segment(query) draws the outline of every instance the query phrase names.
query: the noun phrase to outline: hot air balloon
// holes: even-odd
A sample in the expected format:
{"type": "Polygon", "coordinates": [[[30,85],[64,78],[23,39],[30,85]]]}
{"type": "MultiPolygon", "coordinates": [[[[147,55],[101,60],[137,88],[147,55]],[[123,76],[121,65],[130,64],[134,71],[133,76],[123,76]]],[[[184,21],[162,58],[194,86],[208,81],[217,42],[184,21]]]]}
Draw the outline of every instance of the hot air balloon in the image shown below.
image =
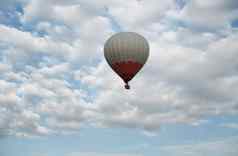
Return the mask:
{"type": "Polygon", "coordinates": [[[106,60],[112,69],[122,78],[125,83],[125,87],[126,89],[130,89],[129,82],[140,70],[146,62],[148,58],[149,54],[149,45],[146,39],[142,36],[136,33],[132,32],[121,32],[116,34],[115,34],[109,38],[106,42],[104,46],[104,55],[106,60]]]}

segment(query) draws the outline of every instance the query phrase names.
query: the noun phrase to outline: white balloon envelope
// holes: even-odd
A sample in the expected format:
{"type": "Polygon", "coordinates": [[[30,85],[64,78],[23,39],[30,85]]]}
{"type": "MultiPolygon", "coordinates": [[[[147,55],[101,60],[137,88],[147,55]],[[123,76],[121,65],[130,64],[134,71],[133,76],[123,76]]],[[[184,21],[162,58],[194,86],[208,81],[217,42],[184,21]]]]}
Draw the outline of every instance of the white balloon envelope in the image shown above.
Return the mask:
{"type": "Polygon", "coordinates": [[[128,89],[130,88],[128,84],[128,83],[140,70],[146,62],[148,58],[149,54],[149,45],[146,39],[142,36],[136,33],[132,32],[120,32],[110,37],[106,42],[104,46],[104,56],[108,63],[111,67],[124,81],[126,83],[125,88],[128,89]]]}

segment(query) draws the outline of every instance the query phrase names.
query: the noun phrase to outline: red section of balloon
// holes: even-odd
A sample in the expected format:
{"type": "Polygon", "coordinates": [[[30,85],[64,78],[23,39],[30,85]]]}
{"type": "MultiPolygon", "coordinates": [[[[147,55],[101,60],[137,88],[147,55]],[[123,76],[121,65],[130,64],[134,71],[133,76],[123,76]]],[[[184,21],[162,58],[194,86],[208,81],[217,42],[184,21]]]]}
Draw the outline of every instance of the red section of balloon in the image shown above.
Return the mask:
{"type": "Polygon", "coordinates": [[[143,65],[137,62],[132,60],[130,60],[126,61],[116,62],[112,64],[112,69],[123,79],[125,83],[128,83],[136,74],[142,67],[143,65]]]}

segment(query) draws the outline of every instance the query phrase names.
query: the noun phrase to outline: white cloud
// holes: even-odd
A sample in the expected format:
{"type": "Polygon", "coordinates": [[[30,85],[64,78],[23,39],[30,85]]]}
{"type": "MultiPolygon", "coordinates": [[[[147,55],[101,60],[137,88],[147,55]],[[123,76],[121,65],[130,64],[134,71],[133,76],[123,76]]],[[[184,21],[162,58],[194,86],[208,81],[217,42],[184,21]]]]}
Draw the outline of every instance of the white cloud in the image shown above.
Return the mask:
{"type": "Polygon", "coordinates": [[[155,1],[157,0],[141,1],[134,0],[132,1],[121,1],[121,3],[117,5],[112,6],[108,5],[108,10],[109,12],[112,16],[118,23],[121,27],[129,31],[134,30],[139,28],[148,27],[146,26],[152,23],[155,23],[162,19],[165,14],[169,9],[174,9],[175,5],[172,0],[166,1],[155,1]]]}
{"type": "MultiPolygon", "coordinates": [[[[62,11],[67,11],[69,12],[65,15],[67,16],[69,14],[76,13],[73,11],[77,11],[77,6],[69,7],[72,6],[74,3],[75,5],[74,0],[69,1],[65,1],[45,0],[30,0],[24,7],[24,13],[22,17],[22,21],[25,22],[31,21],[33,22],[49,20],[54,20],[61,16],[59,16],[56,14],[59,13],[62,15],[62,11]],[[61,7],[64,7],[65,5],[65,9],[69,8],[68,9],[70,10],[64,10],[60,10],[61,7]]],[[[62,16],[63,19],[66,16],[62,16]]]]}
{"type": "Polygon", "coordinates": [[[95,100],[97,107],[95,118],[100,126],[108,126],[134,128],[141,128],[150,131],[157,131],[162,123],[186,123],[194,125],[202,124],[204,116],[214,116],[224,114],[237,114],[237,100],[236,96],[237,90],[237,76],[235,56],[237,36],[236,33],[224,38],[209,42],[204,51],[199,48],[179,46],[177,43],[169,43],[160,39],[155,42],[151,42],[151,55],[148,63],[143,70],[131,83],[133,89],[127,92],[123,89],[122,81],[114,74],[104,74],[112,71],[108,68],[106,63],[102,62],[96,69],[88,69],[87,72],[77,72],[80,80],[87,85],[95,86],[98,93],[95,100]]]}
{"type": "Polygon", "coordinates": [[[222,37],[221,34],[208,32],[199,32],[191,30],[191,29],[181,27],[176,30],[172,31],[168,31],[162,32],[162,36],[161,38],[170,43],[175,44],[179,44],[186,47],[190,47],[194,49],[199,49],[206,50],[208,46],[209,45],[222,37]]]}
{"type": "Polygon", "coordinates": [[[222,124],[219,126],[227,128],[238,129],[238,123],[225,123],[223,124],[222,124]]]}
{"type": "Polygon", "coordinates": [[[220,0],[216,1],[216,3],[205,1],[207,0],[189,0],[182,10],[180,15],[181,15],[180,19],[187,22],[190,24],[195,27],[199,27],[211,29],[215,29],[229,27],[231,21],[238,18],[237,10],[238,6],[237,1],[235,0],[220,0]]]}
{"type": "Polygon", "coordinates": [[[75,153],[71,153],[65,156],[142,156],[142,154],[127,153],[107,153],[93,152],[73,152],[75,153]]]}
{"type": "Polygon", "coordinates": [[[21,19],[22,28],[15,28],[1,24],[0,29],[0,85],[0,134],[12,134],[20,136],[39,135],[45,135],[55,133],[66,133],[76,132],[86,124],[95,126],[137,128],[143,130],[147,134],[153,134],[159,130],[161,123],[185,123],[197,126],[207,121],[206,116],[227,115],[237,115],[237,93],[238,77],[236,56],[237,52],[237,30],[227,26],[236,16],[236,2],[219,0],[216,4],[205,1],[187,1],[182,11],[178,9],[174,1],[170,0],[165,2],[153,0],[147,1],[117,1],[101,0],[97,1],[31,0],[23,5],[23,13],[19,15],[21,19]],[[117,29],[115,23],[124,30],[139,32],[149,40],[151,49],[150,57],[147,63],[140,73],[131,82],[132,89],[128,91],[124,90],[122,81],[109,67],[103,59],[103,45],[106,39],[117,29]],[[195,26],[181,27],[178,23],[171,27],[170,19],[177,12],[176,19],[190,23],[195,26]],[[198,29],[199,26],[218,30],[205,32],[198,29]],[[32,25],[32,32],[24,30],[28,25],[32,25]],[[219,18],[213,14],[218,14],[219,18]],[[57,131],[60,127],[61,131],[57,131]]]}
{"type": "Polygon", "coordinates": [[[17,134],[24,134],[28,136],[35,135],[47,135],[51,132],[48,128],[39,125],[40,119],[40,115],[34,112],[23,103],[21,103],[21,99],[17,94],[17,88],[16,84],[7,82],[2,80],[1,79],[1,83],[0,87],[4,90],[0,92],[0,107],[1,105],[0,113],[1,111],[0,120],[0,135],[13,135],[20,136],[17,134]]]}
{"type": "Polygon", "coordinates": [[[238,143],[237,137],[233,137],[231,138],[227,138],[222,140],[214,141],[210,141],[192,144],[184,145],[177,145],[165,146],[160,148],[160,151],[169,156],[175,156],[173,155],[180,156],[197,156],[201,155],[201,154],[205,156],[214,155],[220,156],[229,155],[233,156],[237,155],[238,151],[237,149],[238,143]]]}
{"type": "Polygon", "coordinates": [[[24,67],[28,65],[32,65],[36,66],[40,63],[45,61],[41,59],[47,59],[47,57],[58,60],[68,61],[81,64],[89,62],[92,62],[100,56],[103,42],[104,42],[106,37],[110,34],[110,25],[104,17],[96,17],[84,25],[78,34],[82,38],[77,38],[77,39],[71,43],[60,41],[55,41],[52,37],[48,36],[41,37],[35,36],[28,32],[24,32],[17,29],[8,27],[0,24],[0,36],[2,36],[0,40],[4,45],[12,45],[3,51],[6,61],[16,68],[20,68],[24,67]],[[97,25],[97,29],[93,29],[93,25],[97,25]],[[85,32],[91,32],[90,34],[86,34],[85,32]]]}
{"type": "Polygon", "coordinates": [[[1,43],[6,45],[10,45],[10,47],[4,50],[3,53],[5,57],[5,61],[10,61],[8,62],[12,64],[10,65],[20,66],[29,65],[29,63],[35,63],[35,60],[33,60],[34,56],[36,57],[37,55],[37,61],[36,63],[40,61],[40,56],[42,55],[46,55],[63,58],[70,56],[75,51],[77,51],[73,47],[66,43],[60,42],[55,42],[46,36],[47,37],[38,37],[33,35],[29,32],[24,32],[19,30],[15,28],[8,27],[3,25],[0,25],[0,32],[1,40],[0,38],[1,43]],[[66,51],[69,55],[65,55],[66,51]]]}

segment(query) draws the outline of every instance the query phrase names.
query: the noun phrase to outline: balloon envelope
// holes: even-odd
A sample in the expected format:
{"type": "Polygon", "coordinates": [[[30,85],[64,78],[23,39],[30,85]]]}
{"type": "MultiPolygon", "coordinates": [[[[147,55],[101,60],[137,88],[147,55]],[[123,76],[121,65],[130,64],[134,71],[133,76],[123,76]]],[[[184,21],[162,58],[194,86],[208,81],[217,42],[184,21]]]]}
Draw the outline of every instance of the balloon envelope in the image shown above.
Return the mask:
{"type": "Polygon", "coordinates": [[[111,67],[124,81],[126,83],[125,88],[129,90],[129,86],[128,83],[140,70],[143,66],[147,60],[149,55],[149,45],[146,39],[142,36],[136,33],[132,32],[120,32],[110,37],[106,42],[104,46],[104,55],[108,63],[111,67]]]}

